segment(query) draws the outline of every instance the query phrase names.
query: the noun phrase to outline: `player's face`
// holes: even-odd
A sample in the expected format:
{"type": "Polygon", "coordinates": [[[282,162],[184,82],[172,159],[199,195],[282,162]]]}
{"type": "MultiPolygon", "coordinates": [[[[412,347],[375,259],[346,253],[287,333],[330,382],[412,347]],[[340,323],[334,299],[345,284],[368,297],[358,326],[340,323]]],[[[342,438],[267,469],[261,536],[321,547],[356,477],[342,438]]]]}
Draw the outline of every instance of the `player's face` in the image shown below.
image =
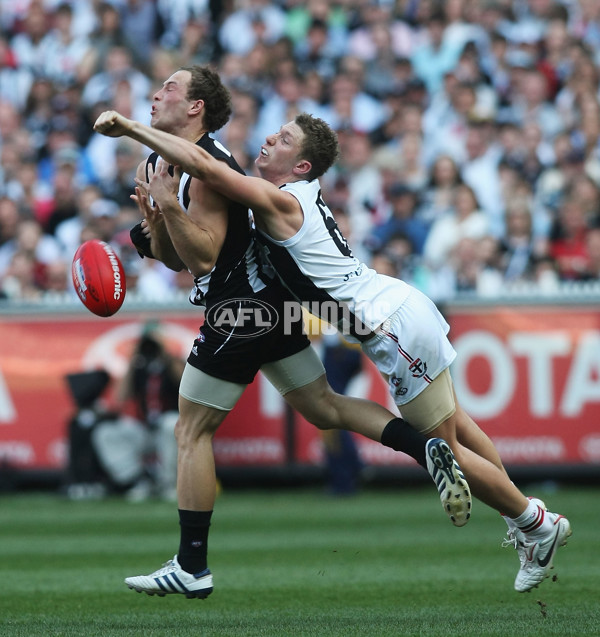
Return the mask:
{"type": "Polygon", "coordinates": [[[272,180],[271,176],[290,174],[297,162],[299,153],[304,135],[301,128],[294,122],[289,122],[280,128],[279,132],[271,135],[267,136],[265,144],[261,146],[259,154],[255,161],[256,166],[263,177],[272,180]]]}
{"type": "Polygon", "coordinates": [[[186,125],[189,120],[188,112],[190,107],[194,102],[187,98],[188,87],[191,80],[191,72],[180,70],[175,73],[166,80],[161,88],[154,94],[151,115],[151,126],[160,130],[176,134],[180,128],[186,125]]]}

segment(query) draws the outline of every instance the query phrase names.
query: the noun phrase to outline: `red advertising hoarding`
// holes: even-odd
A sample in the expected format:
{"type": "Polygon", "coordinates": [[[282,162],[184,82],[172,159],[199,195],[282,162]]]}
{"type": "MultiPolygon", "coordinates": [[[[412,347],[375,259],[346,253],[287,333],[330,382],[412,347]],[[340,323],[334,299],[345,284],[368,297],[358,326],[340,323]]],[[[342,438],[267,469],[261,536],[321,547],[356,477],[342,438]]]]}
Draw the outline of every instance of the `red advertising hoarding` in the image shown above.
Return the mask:
{"type": "MultiPolygon", "coordinates": [[[[493,439],[507,465],[598,465],[600,461],[600,315],[590,306],[518,307],[447,309],[451,329],[450,336],[459,356],[452,369],[457,392],[464,407],[493,439]]],[[[147,320],[159,318],[164,338],[172,351],[186,358],[202,316],[197,311],[132,313],[125,311],[105,320],[82,313],[55,315],[3,316],[0,320],[0,463],[23,469],[63,469],[67,453],[66,426],[74,408],[64,377],[69,373],[103,367],[117,380],[124,373],[133,346],[147,320]]],[[[283,466],[288,463],[321,464],[322,452],[319,432],[296,414],[290,414],[275,389],[259,374],[220,429],[215,439],[215,456],[219,466],[283,466]]],[[[391,407],[387,389],[371,362],[364,358],[363,373],[353,382],[351,394],[371,399],[391,407]]],[[[413,460],[371,441],[358,438],[361,454],[366,464],[382,466],[412,464],[413,460]]]]}
{"type": "Polygon", "coordinates": [[[519,465],[544,464],[600,464],[600,313],[592,306],[566,306],[488,308],[450,311],[451,335],[458,357],[452,369],[456,390],[464,407],[493,439],[505,463],[519,465]]]}

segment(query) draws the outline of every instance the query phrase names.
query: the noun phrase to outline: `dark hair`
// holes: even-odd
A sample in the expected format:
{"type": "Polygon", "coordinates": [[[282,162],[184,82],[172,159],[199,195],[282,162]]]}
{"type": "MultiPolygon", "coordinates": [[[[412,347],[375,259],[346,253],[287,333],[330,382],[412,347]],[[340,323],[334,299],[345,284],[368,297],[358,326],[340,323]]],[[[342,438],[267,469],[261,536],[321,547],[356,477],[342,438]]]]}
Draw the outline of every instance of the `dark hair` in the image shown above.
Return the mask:
{"type": "Polygon", "coordinates": [[[339,145],[337,135],[325,121],[306,113],[298,114],[294,121],[301,129],[304,134],[304,138],[299,153],[299,159],[306,159],[313,165],[307,176],[308,181],[318,178],[327,172],[339,157],[339,145]]]}
{"type": "Polygon", "coordinates": [[[228,89],[223,85],[218,74],[207,66],[194,65],[189,67],[182,67],[182,70],[190,72],[191,77],[186,98],[193,100],[204,100],[204,126],[209,132],[213,132],[223,127],[229,119],[232,112],[231,96],[228,89]]]}

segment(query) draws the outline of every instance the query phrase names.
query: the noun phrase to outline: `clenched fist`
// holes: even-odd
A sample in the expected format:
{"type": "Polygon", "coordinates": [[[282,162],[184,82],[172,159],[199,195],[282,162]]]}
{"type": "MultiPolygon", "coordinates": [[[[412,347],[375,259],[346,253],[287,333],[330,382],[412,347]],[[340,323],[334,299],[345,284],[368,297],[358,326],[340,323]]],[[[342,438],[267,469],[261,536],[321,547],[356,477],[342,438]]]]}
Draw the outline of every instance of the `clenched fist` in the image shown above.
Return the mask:
{"type": "Polygon", "coordinates": [[[125,135],[131,129],[133,122],[115,111],[110,111],[101,112],[94,125],[94,130],[106,136],[113,137],[119,137],[125,135]]]}

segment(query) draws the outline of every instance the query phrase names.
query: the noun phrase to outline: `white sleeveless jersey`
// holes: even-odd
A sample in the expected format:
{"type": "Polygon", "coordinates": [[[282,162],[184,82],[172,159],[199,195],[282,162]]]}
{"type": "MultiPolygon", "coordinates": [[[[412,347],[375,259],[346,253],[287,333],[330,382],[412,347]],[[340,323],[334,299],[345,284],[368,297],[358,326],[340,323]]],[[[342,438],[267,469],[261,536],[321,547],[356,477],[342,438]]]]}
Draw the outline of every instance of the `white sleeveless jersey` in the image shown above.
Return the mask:
{"type": "Polygon", "coordinates": [[[402,305],[409,293],[410,287],[403,281],[378,273],[354,257],[331,212],[322,199],[319,180],[295,182],[283,185],[281,189],[290,193],[300,202],[304,215],[303,225],[294,236],[284,241],[277,241],[259,230],[258,238],[264,247],[266,255],[284,283],[309,312],[335,325],[348,340],[363,342],[372,336],[372,332],[378,327],[402,305]]]}

